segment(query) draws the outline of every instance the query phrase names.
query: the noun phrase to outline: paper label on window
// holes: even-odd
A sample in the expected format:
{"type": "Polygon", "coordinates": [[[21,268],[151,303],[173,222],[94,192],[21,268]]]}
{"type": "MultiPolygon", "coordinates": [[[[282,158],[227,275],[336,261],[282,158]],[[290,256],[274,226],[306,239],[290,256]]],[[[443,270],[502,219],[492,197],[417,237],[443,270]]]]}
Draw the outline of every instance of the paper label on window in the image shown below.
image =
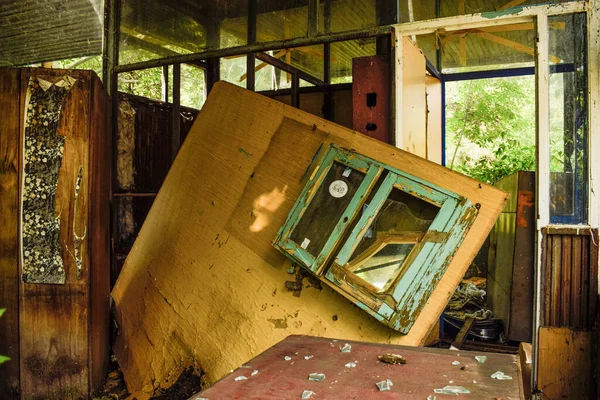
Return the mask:
{"type": "Polygon", "coordinates": [[[310,240],[307,238],[305,238],[302,243],[301,246],[302,249],[306,249],[310,243],[310,240]]]}
{"type": "Polygon", "coordinates": [[[348,178],[350,175],[352,171],[352,168],[348,168],[350,167],[346,168],[342,175],[344,177],[348,178]]]}
{"type": "Polygon", "coordinates": [[[329,187],[329,191],[331,195],[332,196],[336,198],[341,198],[345,196],[348,191],[348,187],[347,183],[341,180],[337,180],[333,182],[332,182],[329,187]]]}

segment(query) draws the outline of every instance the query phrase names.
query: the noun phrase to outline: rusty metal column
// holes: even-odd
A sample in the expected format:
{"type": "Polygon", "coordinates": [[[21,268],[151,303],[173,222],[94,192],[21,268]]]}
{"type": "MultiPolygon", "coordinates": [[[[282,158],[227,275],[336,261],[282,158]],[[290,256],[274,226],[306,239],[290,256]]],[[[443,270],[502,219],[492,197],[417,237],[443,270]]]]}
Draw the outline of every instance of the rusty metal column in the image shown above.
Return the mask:
{"type": "Polygon", "coordinates": [[[171,146],[172,160],[174,160],[179,150],[181,142],[180,131],[180,72],[181,68],[180,64],[174,64],[172,74],[173,75],[172,80],[173,81],[172,88],[172,135],[171,146]]]}
{"type": "MultiPolygon", "coordinates": [[[[248,0],[248,5],[247,38],[248,44],[256,44],[256,30],[257,0],[248,0]]],[[[247,53],[246,89],[254,91],[255,89],[255,58],[254,53],[247,53]]]]}

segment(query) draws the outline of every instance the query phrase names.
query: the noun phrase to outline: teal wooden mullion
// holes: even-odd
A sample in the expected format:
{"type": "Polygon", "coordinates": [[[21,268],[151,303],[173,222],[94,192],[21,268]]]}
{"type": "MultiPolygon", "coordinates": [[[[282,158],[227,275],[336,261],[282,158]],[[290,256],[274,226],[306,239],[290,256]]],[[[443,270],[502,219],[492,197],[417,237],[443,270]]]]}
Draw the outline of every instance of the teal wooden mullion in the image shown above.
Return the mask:
{"type": "Polygon", "coordinates": [[[381,173],[381,168],[377,166],[371,166],[368,171],[365,177],[362,181],[346,209],[341,216],[319,255],[318,255],[314,264],[309,267],[315,273],[325,261],[331,252],[332,253],[340,237],[343,235],[358,209],[362,206],[364,199],[367,195],[367,191],[372,185],[375,180],[381,173]]]}
{"type": "Polygon", "coordinates": [[[448,197],[454,197],[428,186],[429,190],[425,188],[420,184],[410,177],[410,179],[403,176],[398,176],[396,183],[397,185],[401,185],[405,188],[399,190],[406,192],[420,198],[425,199],[425,201],[433,202],[440,206],[444,204],[448,197]]]}
{"type": "Polygon", "coordinates": [[[292,240],[284,241],[282,248],[289,254],[297,260],[301,264],[308,266],[312,265],[315,261],[315,257],[307,251],[303,249],[292,240]]]}
{"type": "Polygon", "coordinates": [[[366,232],[364,228],[370,226],[376,216],[379,212],[385,201],[389,195],[397,178],[395,174],[389,173],[384,180],[365,211],[363,213],[336,257],[336,263],[342,266],[346,265],[361,240],[366,232]],[[362,236],[359,232],[363,231],[362,236]]]}
{"type": "Polygon", "coordinates": [[[449,264],[448,258],[461,244],[464,239],[465,233],[469,227],[470,222],[461,227],[458,223],[464,215],[472,210],[472,206],[467,199],[463,204],[456,207],[444,230],[450,234],[442,244],[437,244],[437,249],[431,249],[430,258],[429,262],[423,263],[424,267],[419,270],[410,283],[399,285],[395,288],[394,297],[398,296],[397,312],[409,317],[401,319],[406,323],[402,326],[394,326],[393,328],[404,333],[408,333],[425,304],[424,299],[428,298],[445,272],[449,264]],[[406,287],[413,287],[409,292],[406,287]]]}
{"type": "MultiPolygon", "coordinates": [[[[453,216],[455,205],[458,203],[453,199],[449,199],[441,208],[428,230],[429,231],[445,232],[444,231],[448,224],[448,220],[453,216]]],[[[407,294],[408,290],[413,282],[418,277],[420,268],[408,268],[406,272],[394,288],[393,295],[394,299],[398,302],[400,302],[403,296],[407,294]]],[[[419,255],[415,259],[411,265],[421,266],[430,256],[429,252],[434,248],[434,245],[441,245],[438,243],[432,243],[430,242],[425,244],[419,255]]]]}

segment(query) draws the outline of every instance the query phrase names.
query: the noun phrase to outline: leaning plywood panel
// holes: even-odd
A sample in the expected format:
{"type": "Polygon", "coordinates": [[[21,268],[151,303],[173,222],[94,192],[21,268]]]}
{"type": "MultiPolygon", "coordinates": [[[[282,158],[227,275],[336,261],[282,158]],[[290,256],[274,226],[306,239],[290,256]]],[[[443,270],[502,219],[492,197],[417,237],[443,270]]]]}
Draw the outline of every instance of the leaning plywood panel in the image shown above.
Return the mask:
{"type": "Polygon", "coordinates": [[[416,156],[288,106],[226,83],[217,83],[178,155],[141,230],[113,291],[119,330],[115,351],[130,390],[151,393],[159,386],[166,386],[185,368],[191,365],[205,371],[208,381],[214,382],[229,371],[291,334],[302,334],[417,346],[422,344],[488,233],[506,201],[506,193],[467,178],[416,156]],[[305,185],[315,155],[321,147],[330,143],[351,149],[441,187],[461,194],[479,207],[478,215],[465,240],[408,334],[400,334],[379,323],[332,290],[296,272],[296,276],[288,274],[289,261],[270,245],[305,185]]]}

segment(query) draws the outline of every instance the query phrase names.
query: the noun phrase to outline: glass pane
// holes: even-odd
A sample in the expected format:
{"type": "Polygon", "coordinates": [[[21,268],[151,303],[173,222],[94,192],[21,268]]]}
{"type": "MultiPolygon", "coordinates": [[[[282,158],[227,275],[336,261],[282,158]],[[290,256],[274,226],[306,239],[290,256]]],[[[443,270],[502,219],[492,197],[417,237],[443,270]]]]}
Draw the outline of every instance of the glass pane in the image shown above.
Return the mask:
{"type": "Polygon", "coordinates": [[[588,133],[586,23],[586,15],[582,13],[548,18],[550,24],[563,25],[563,30],[550,30],[550,52],[560,59],[560,63],[555,61],[551,66],[550,83],[550,195],[551,205],[550,214],[552,223],[583,224],[587,222],[587,196],[588,184],[587,167],[588,155],[587,151],[588,133]]]}
{"type": "Polygon", "coordinates": [[[204,18],[203,15],[215,15],[205,12],[211,7],[217,14],[219,6],[210,7],[206,4],[198,4],[191,2],[164,2],[156,0],[122,0],[121,5],[120,34],[120,64],[138,62],[180,54],[187,54],[201,51],[207,48],[209,28],[209,18],[204,18]]]}
{"type": "Polygon", "coordinates": [[[368,230],[360,242],[349,261],[351,262],[359,255],[377,242],[380,242],[385,234],[399,234],[407,232],[426,232],[433,221],[440,208],[394,187],[368,230]]]}
{"type": "Polygon", "coordinates": [[[180,105],[200,109],[203,105],[206,98],[205,75],[204,69],[193,65],[183,64],[182,63],[181,68],[180,83],[181,81],[180,100],[180,105]]]}
{"type": "Polygon", "coordinates": [[[356,275],[379,289],[383,289],[391,284],[405,260],[413,248],[415,244],[389,244],[360,266],[354,273],[356,275]]]}
{"type": "Polygon", "coordinates": [[[264,42],[304,37],[307,35],[308,25],[308,0],[291,0],[287,1],[275,0],[257,0],[257,42],[264,42]]]}
{"type": "MultiPolygon", "coordinates": [[[[401,271],[407,257],[428,229],[439,211],[438,207],[401,190],[394,187],[375,218],[356,248],[346,267],[356,275],[377,288],[384,290],[393,282],[401,271]]],[[[384,177],[381,177],[368,198],[363,210],[368,206],[384,177]]]]}
{"type": "Polygon", "coordinates": [[[314,256],[318,256],[332,233],[334,228],[349,204],[365,176],[362,172],[354,170],[338,162],[334,162],[327,174],[290,237],[295,242],[314,256]]]}
{"type": "MultiPolygon", "coordinates": [[[[392,7],[394,2],[390,1],[378,2],[374,0],[333,0],[331,3],[331,12],[329,32],[339,32],[377,26],[377,17],[376,2],[388,7],[392,7]]],[[[396,13],[390,10],[382,10],[382,25],[395,23],[394,18],[396,13]]],[[[327,32],[327,28],[324,23],[324,16],[320,21],[319,32],[327,32]]],[[[323,17],[325,14],[325,7],[322,3],[320,11],[323,17]]]]}
{"type": "MultiPolygon", "coordinates": [[[[153,68],[128,72],[122,73],[118,75],[118,91],[157,100],[162,100],[162,67],[156,67],[158,68],[153,68]]],[[[171,71],[170,69],[169,76],[172,76],[171,71]]]]}
{"type": "Polygon", "coordinates": [[[376,38],[366,38],[368,39],[363,39],[332,43],[330,48],[331,50],[331,83],[335,84],[340,83],[348,83],[352,82],[352,60],[359,57],[372,56],[376,54],[376,38]]]}
{"type": "Polygon", "coordinates": [[[443,72],[463,72],[479,70],[489,70],[518,67],[533,66],[534,62],[535,29],[533,23],[524,23],[511,25],[487,27],[449,32],[439,33],[442,52],[442,64],[443,72]]]}
{"type": "Polygon", "coordinates": [[[247,60],[246,56],[236,56],[238,57],[220,58],[220,79],[227,82],[246,88],[246,82],[247,60]]]}

